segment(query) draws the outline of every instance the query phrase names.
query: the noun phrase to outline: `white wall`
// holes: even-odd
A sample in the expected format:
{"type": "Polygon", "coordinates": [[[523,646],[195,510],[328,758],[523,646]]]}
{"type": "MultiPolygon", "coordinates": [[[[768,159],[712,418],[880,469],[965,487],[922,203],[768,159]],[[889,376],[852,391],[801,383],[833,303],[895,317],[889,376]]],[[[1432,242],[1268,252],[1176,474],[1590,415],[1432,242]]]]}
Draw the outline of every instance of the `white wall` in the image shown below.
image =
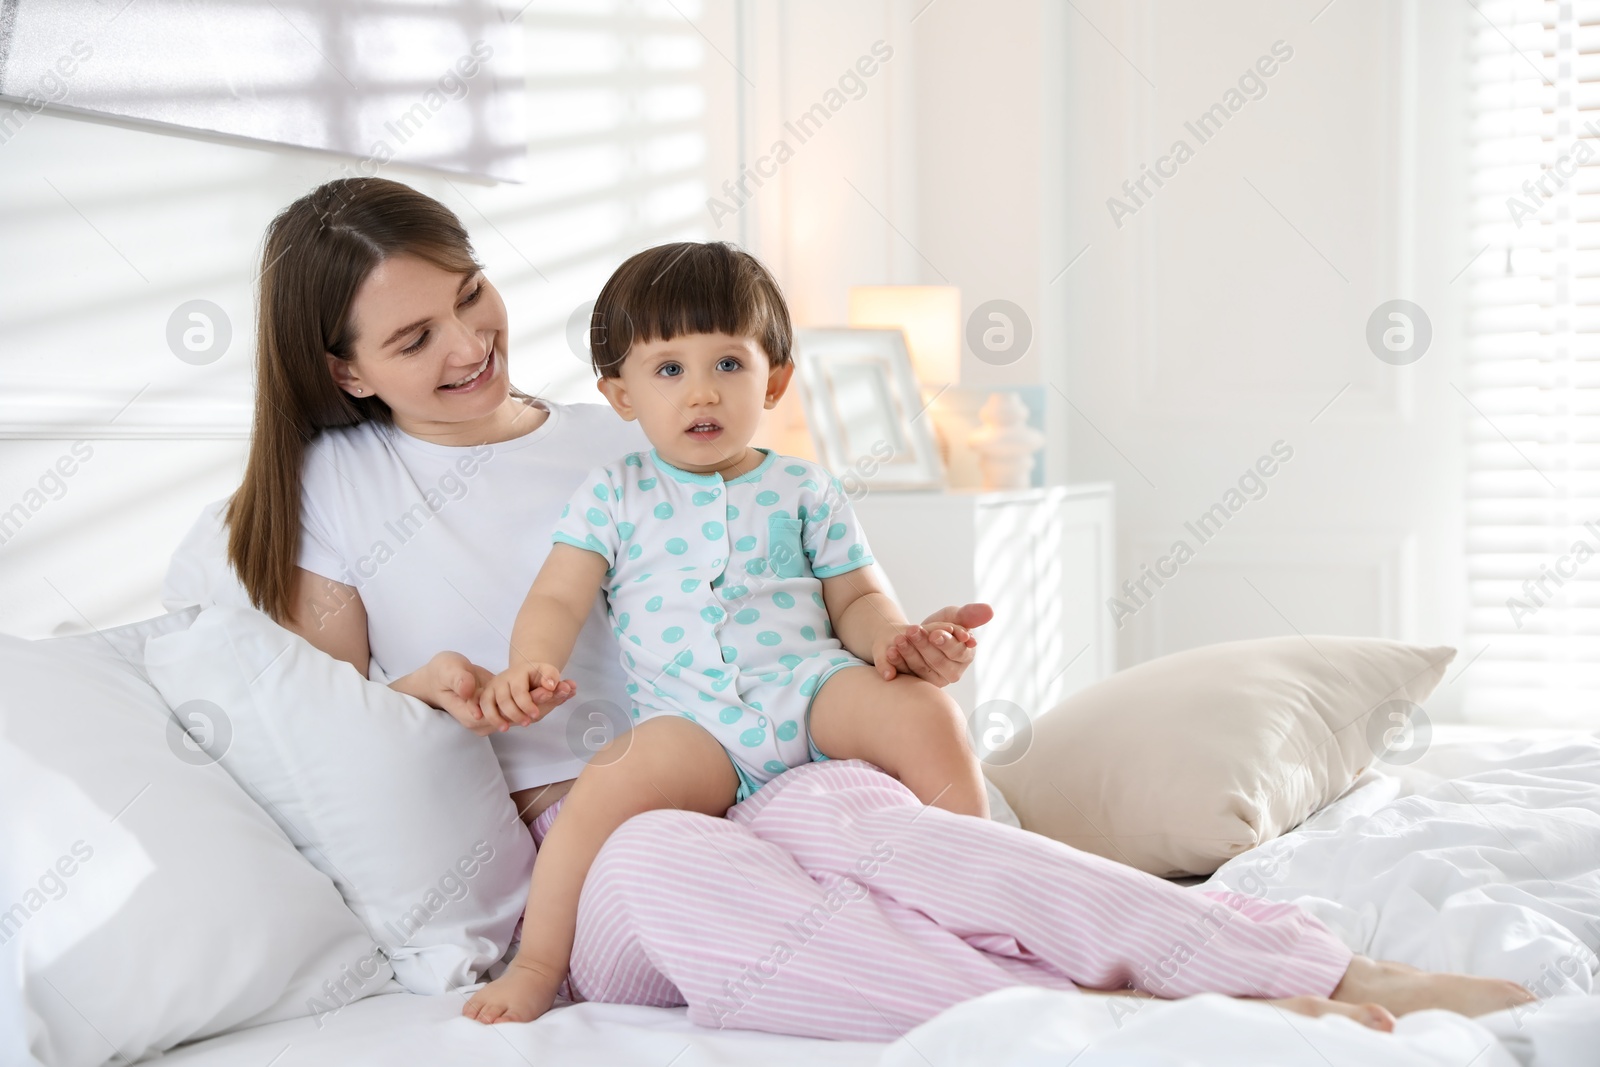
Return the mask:
{"type": "MultiPolygon", "coordinates": [[[[21,502],[31,513],[19,533],[0,544],[0,631],[32,637],[109,626],[160,613],[156,593],[170,553],[204,503],[231,493],[242,473],[251,398],[252,282],[264,226],[287,203],[356,162],[342,157],[136,129],[128,125],[40,113],[0,148],[0,508],[21,502]],[[167,320],[179,304],[197,297],[218,303],[231,321],[234,339],[224,357],[207,367],[184,364],[166,346],[167,320]],[[58,482],[48,472],[63,456],[74,473],[58,482]],[[77,468],[71,445],[81,439],[92,456],[77,468]]],[[[735,75],[708,41],[732,41],[733,5],[726,0],[632,8],[613,16],[540,0],[527,9],[531,177],[525,185],[492,185],[397,168],[383,171],[435,195],[460,215],[511,311],[511,376],[522,388],[561,399],[597,400],[591,373],[565,342],[566,320],[626,254],[662,240],[710,237],[705,190],[734,168],[735,75]]],[[[117,46],[110,34],[95,43],[103,55],[117,46]]]]}
{"type": "MultiPolygon", "coordinates": [[[[416,180],[462,212],[512,306],[516,379],[523,387],[587,399],[591,385],[560,337],[565,318],[628,250],[679,232],[741,241],[774,266],[802,326],[842,323],[851,284],[950,282],[961,287],[965,311],[996,297],[1024,307],[1036,333],[1030,353],[1004,368],[963,357],[964,384],[1037,387],[1048,400],[1048,481],[1114,481],[1119,505],[1118,577],[1134,577],[1280,438],[1296,457],[1120,631],[1123,664],[1208,641],[1269,634],[1362,633],[1454,644],[1461,636],[1462,399],[1454,392],[1463,308],[1454,277],[1475,251],[1464,247],[1463,9],[1404,0],[1191,5],[1168,0],[814,0],[720,1],[692,10],[697,31],[666,10],[649,28],[696,52],[706,134],[699,203],[667,196],[640,151],[611,152],[608,136],[535,147],[535,181],[525,188],[416,180]],[[1280,38],[1295,50],[1254,100],[1119,229],[1105,204],[1280,38]],[[720,226],[704,202],[752,166],[880,40],[894,54],[720,226]],[[1364,322],[1378,302],[1401,295],[1424,305],[1435,331],[1431,352],[1412,368],[1380,364],[1364,346],[1364,322]]],[[[327,157],[241,148],[43,116],[0,155],[8,257],[0,266],[0,359],[57,360],[65,384],[125,398],[152,381],[136,409],[209,374],[227,377],[237,404],[247,399],[248,282],[258,235],[273,210],[336,169],[327,157]],[[193,295],[222,302],[242,329],[225,363],[201,370],[176,364],[159,339],[169,309],[193,295]],[[144,284],[40,180],[48,174],[152,279],[144,284]]],[[[96,442],[94,459],[0,556],[1,629],[34,634],[87,617],[99,626],[147,615],[165,554],[199,504],[233,488],[243,441],[152,439],[96,442]]],[[[530,63],[553,95],[563,88],[545,65],[585,54],[558,34],[597,31],[578,17],[534,11],[530,63]]],[[[14,499],[67,445],[59,441],[0,441],[0,503],[14,499]]],[[[810,451],[794,394],[770,423],[768,441],[803,455],[810,451]]],[[[1431,706],[1450,707],[1453,682],[1431,706]]]]}

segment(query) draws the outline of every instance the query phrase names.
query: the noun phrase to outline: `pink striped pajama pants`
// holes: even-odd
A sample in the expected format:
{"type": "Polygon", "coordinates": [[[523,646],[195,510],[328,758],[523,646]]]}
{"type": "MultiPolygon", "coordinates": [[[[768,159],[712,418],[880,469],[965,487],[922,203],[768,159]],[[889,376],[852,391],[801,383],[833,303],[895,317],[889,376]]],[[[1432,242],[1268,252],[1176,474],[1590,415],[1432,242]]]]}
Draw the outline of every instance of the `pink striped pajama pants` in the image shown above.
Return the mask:
{"type": "MultiPolygon", "coordinates": [[[[834,1039],[891,1041],[952,1005],[1007,986],[1131,988],[1168,998],[1203,992],[1255,997],[1330,994],[1343,976],[1353,953],[1299,907],[1222,892],[1198,892],[1023,830],[922,805],[900,782],[861,761],[826,761],[790,769],[719,819],[670,809],[629,819],[604,845],[583,887],[569,985],[578,999],[655,1006],[686,1006],[695,1024],[834,1039]]],[[[535,824],[539,841],[559,808],[551,807],[535,824]]]]}

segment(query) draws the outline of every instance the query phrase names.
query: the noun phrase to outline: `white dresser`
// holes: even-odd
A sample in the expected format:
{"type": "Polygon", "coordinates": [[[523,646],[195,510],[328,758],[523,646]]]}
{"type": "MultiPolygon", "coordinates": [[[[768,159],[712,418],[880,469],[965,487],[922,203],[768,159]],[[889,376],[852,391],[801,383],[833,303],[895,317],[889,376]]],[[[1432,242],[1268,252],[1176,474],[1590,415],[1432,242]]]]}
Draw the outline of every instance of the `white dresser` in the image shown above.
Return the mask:
{"type": "Polygon", "coordinates": [[[1067,696],[1115,670],[1115,629],[1105,606],[1114,582],[1114,496],[1109,482],[999,492],[871,490],[853,503],[877,563],[888,577],[908,619],[915,622],[942,606],[980,600],[994,606],[995,620],[975,632],[979,640],[975,665],[950,691],[971,718],[976,709],[992,700],[1011,701],[1033,719],[1067,696]]]}

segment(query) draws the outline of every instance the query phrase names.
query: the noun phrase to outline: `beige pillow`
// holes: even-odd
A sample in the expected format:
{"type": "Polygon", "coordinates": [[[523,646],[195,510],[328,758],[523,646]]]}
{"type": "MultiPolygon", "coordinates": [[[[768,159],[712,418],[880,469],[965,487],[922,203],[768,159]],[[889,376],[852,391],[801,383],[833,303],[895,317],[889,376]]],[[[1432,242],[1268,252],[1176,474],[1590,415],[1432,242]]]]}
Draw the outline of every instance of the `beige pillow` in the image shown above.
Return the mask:
{"type": "Polygon", "coordinates": [[[1027,829],[1158,875],[1209,874],[1229,858],[1283,833],[1338,796],[1379,755],[1399,763],[1407,757],[1398,749],[1407,706],[1389,701],[1421,702],[1433,691],[1456,652],[1453,648],[1415,646],[1392,641],[1329,636],[1297,636],[1217,644],[1170,655],[1122,671],[1074,695],[1036,720],[1024,754],[1012,763],[985,765],[986,774],[1008,800],[1027,829]]]}

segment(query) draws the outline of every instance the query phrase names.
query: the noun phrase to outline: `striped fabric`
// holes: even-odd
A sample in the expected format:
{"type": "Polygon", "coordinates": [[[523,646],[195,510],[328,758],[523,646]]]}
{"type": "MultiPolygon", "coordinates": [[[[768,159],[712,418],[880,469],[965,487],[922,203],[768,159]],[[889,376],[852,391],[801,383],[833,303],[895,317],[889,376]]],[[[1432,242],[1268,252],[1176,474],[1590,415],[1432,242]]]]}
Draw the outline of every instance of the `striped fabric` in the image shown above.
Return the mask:
{"type": "MultiPolygon", "coordinates": [[[[900,783],[860,760],[805,764],[779,777],[720,819],[679,811],[654,811],[628,820],[603,847],[583,888],[570,982],[579,999],[657,1006],[687,1005],[696,1024],[832,1039],[891,1041],[950,1006],[1010,985],[1135,989],[1166,998],[1204,992],[1257,997],[1329,994],[1351,960],[1351,951],[1300,908],[1227,893],[1194,891],[1013,827],[925,807],[900,783]]],[[[540,840],[559,810],[553,806],[535,825],[540,840]]]]}

